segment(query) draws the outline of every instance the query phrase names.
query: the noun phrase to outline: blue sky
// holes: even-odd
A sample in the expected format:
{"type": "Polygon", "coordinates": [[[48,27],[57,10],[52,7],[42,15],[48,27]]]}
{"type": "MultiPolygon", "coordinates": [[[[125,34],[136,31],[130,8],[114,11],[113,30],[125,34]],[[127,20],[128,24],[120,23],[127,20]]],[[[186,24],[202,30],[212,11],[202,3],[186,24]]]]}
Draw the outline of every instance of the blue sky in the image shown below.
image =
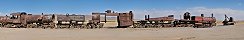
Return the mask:
{"type": "MultiPolygon", "coordinates": [[[[205,10],[209,11],[212,10],[216,10],[222,12],[221,10],[223,9],[224,11],[228,10],[231,12],[222,14],[234,14],[232,13],[233,11],[237,13],[233,13],[235,14],[240,13],[244,14],[242,12],[244,9],[244,0],[0,0],[0,11],[1,15],[5,15],[10,13],[12,12],[16,12],[23,11],[29,13],[37,14],[42,13],[57,13],[61,14],[65,13],[80,14],[89,14],[92,12],[103,12],[108,9],[111,9],[120,12],[125,12],[131,10],[135,12],[135,14],[139,14],[134,16],[139,17],[140,17],[144,15],[145,14],[155,15],[156,14],[181,14],[185,12],[186,11],[193,10],[195,8],[200,8],[200,10],[205,10]],[[173,12],[168,12],[168,11],[172,11],[173,12]],[[238,12],[236,12],[237,10],[238,12]]],[[[200,12],[195,12],[196,14],[203,13],[202,11],[200,12]]],[[[216,14],[221,14],[221,13],[216,12],[218,13],[216,14]]],[[[237,16],[235,15],[230,15],[233,16],[237,16]]],[[[238,15],[237,19],[239,17],[238,15]]],[[[210,11],[209,13],[211,13],[210,11]]],[[[155,17],[157,17],[156,15],[155,17]]]]}

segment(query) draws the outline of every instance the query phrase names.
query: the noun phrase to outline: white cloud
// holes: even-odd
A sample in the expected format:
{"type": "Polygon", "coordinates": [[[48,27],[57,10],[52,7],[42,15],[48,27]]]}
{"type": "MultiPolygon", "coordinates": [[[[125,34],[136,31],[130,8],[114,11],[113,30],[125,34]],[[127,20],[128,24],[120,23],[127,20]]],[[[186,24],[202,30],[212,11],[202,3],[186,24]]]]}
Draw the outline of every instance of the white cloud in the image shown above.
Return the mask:
{"type": "Polygon", "coordinates": [[[216,20],[223,20],[224,18],[224,14],[227,14],[228,16],[232,16],[237,20],[244,20],[244,18],[241,17],[244,17],[244,10],[236,10],[228,8],[213,8],[199,7],[194,7],[192,8],[183,9],[175,10],[170,10],[156,9],[149,9],[141,11],[135,11],[135,18],[143,19],[145,14],[148,14],[152,16],[150,17],[159,17],[166,16],[172,14],[174,14],[176,19],[180,18],[180,15],[182,15],[186,12],[189,12],[193,15],[199,16],[201,14],[205,14],[205,16],[210,16],[213,12],[214,16],[218,19],[216,20]]]}
{"type": "Polygon", "coordinates": [[[1,15],[0,16],[4,16],[8,14],[6,13],[0,12],[1,15]]]}

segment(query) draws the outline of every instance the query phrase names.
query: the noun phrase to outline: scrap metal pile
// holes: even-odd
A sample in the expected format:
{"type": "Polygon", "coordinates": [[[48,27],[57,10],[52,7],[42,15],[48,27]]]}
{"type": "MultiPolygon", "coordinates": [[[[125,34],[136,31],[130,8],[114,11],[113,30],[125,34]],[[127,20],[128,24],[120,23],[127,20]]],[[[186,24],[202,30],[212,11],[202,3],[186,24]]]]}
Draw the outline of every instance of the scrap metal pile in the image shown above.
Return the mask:
{"type": "MultiPolygon", "coordinates": [[[[103,26],[107,21],[106,20],[107,16],[116,16],[117,18],[118,28],[125,28],[129,27],[136,28],[154,28],[171,27],[189,27],[200,28],[204,28],[216,26],[216,18],[215,18],[212,13],[211,17],[205,17],[204,14],[201,14],[201,16],[191,16],[189,12],[184,13],[184,19],[176,19],[175,20],[174,15],[169,15],[165,17],[162,17],[150,18],[150,15],[145,15],[145,19],[143,20],[137,21],[133,21],[133,12],[131,11],[123,13],[112,12],[111,10],[104,11],[106,12],[104,13],[92,13],[92,17],[87,19],[92,19],[87,21],[86,22],[85,15],[79,15],[71,14],[73,15],[67,14],[64,15],[60,14],[44,14],[36,15],[28,14],[24,12],[11,13],[10,16],[0,16],[0,19],[1,27],[8,28],[54,28],[58,29],[63,28],[84,28],[88,29],[97,28],[103,28],[103,26]],[[105,20],[103,21],[101,21],[101,17],[99,16],[104,15],[105,20]],[[101,23],[104,22],[106,22],[105,23],[101,23]]],[[[234,21],[232,17],[228,18],[227,16],[224,22],[223,20],[224,25],[234,25],[234,23],[229,23],[234,21]],[[230,20],[231,21],[227,21],[227,18],[230,20]]]]}

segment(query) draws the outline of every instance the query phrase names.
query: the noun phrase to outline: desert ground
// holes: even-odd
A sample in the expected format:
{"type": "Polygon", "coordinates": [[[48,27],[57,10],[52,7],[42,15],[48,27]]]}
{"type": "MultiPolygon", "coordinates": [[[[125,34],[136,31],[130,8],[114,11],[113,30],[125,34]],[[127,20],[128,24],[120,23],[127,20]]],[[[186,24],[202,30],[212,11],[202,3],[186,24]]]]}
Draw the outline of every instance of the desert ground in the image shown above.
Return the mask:
{"type": "Polygon", "coordinates": [[[0,28],[0,40],[244,40],[244,23],[238,23],[237,25],[231,26],[223,26],[219,25],[211,28],[201,28],[183,27],[163,28],[110,28],[92,29],[49,29],[31,28],[0,28]]]}

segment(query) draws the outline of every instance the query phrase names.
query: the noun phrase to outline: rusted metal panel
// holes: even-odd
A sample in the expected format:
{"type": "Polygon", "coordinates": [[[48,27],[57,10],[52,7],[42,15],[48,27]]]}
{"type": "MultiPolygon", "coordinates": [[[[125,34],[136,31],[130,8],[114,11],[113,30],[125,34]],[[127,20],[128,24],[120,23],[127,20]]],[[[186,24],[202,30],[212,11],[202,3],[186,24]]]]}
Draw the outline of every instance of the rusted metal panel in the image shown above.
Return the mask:
{"type": "Polygon", "coordinates": [[[42,17],[42,21],[45,22],[52,22],[54,17],[54,15],[43,15],[42,17]]]}
{"type": "Polygon", "coordinates": [[[133,25],[133,16],[132,15],[134,14],[128,13],[120,13],[118,18],[119,24],[119,26],[129,26],[133,25]]]}
{"type": "Polygon", "coordinates": [[[0,16],[0,23],[7,23],[10,18],[6,16],[0,16]]]}
{"type": "MultiPolygon", "coordinates": [[[[159,17],[155,18],[149,18],[149,21],[173,21],[175,19],[172,17],[159,17]]],[[[146,20],[148,20],[147,18],[146,20]]]]}
{"type": "Polygon", "coordinates": [[[10,19],[10,17],[1,17],[0,19],[0,23],[13,23],[13,21],[16,23],[20,23],[20,21],[16,19],[10,19]],[[16,22],[16,20],[17,20],[17,21],[16,22]]]}
{"type": "Polygon", "coordinates": [[[66,15],[57,15],[57,21],[70,21],[70,18],[66,15]]]}
{"type": "Polygon", "coordinates": [[[9,15],[15,15],[20,16],[20,13],[12,13],[9,15]]]}
{"type": "Polygon", "coordinates": [[[6,21],[9,23],[21,23],[20,19],[7,19],[6,21]]]}
{"type": "Polygon", "coordinates": [[[93,22],[100,22],[100,14],[98,13],[94,13],[93,12],[92,17],[93,22]]]}
{"type": "Polygon", "coordinates": [[[216,20],[214,17],[203,17],[203,22],[213,23],[217,21],[216,20]]]}
{"type": "Polygon", "coordinates": [[[132,22],[131,19],[128,17],[130,16],[120,16],[119,19],[119,26],[131,26],[133,24],[133,20],[132,22]]]}
{"type": "Polygon", "coordinates": [[[42,19],[42,15],[27,15],[25,16],[26,22],[37,22],[37,21],[42,19]]]}
{"type": "Polygon", "coordinates": [[[203,19],[203,17],[199,16],[192,16],[192,18],[191,19],[198,23],[202,23],[203,19]]]}
{"type": "Polygon", "coordinates": [[[106,13],[106,16],[119,16],[119,14],[117,13],[106,13]]]}
{"type": "Polygon", "coordinates": [[[69,15],[70,19],[73,21],[85,21],[85,15],[69,15]]]}

